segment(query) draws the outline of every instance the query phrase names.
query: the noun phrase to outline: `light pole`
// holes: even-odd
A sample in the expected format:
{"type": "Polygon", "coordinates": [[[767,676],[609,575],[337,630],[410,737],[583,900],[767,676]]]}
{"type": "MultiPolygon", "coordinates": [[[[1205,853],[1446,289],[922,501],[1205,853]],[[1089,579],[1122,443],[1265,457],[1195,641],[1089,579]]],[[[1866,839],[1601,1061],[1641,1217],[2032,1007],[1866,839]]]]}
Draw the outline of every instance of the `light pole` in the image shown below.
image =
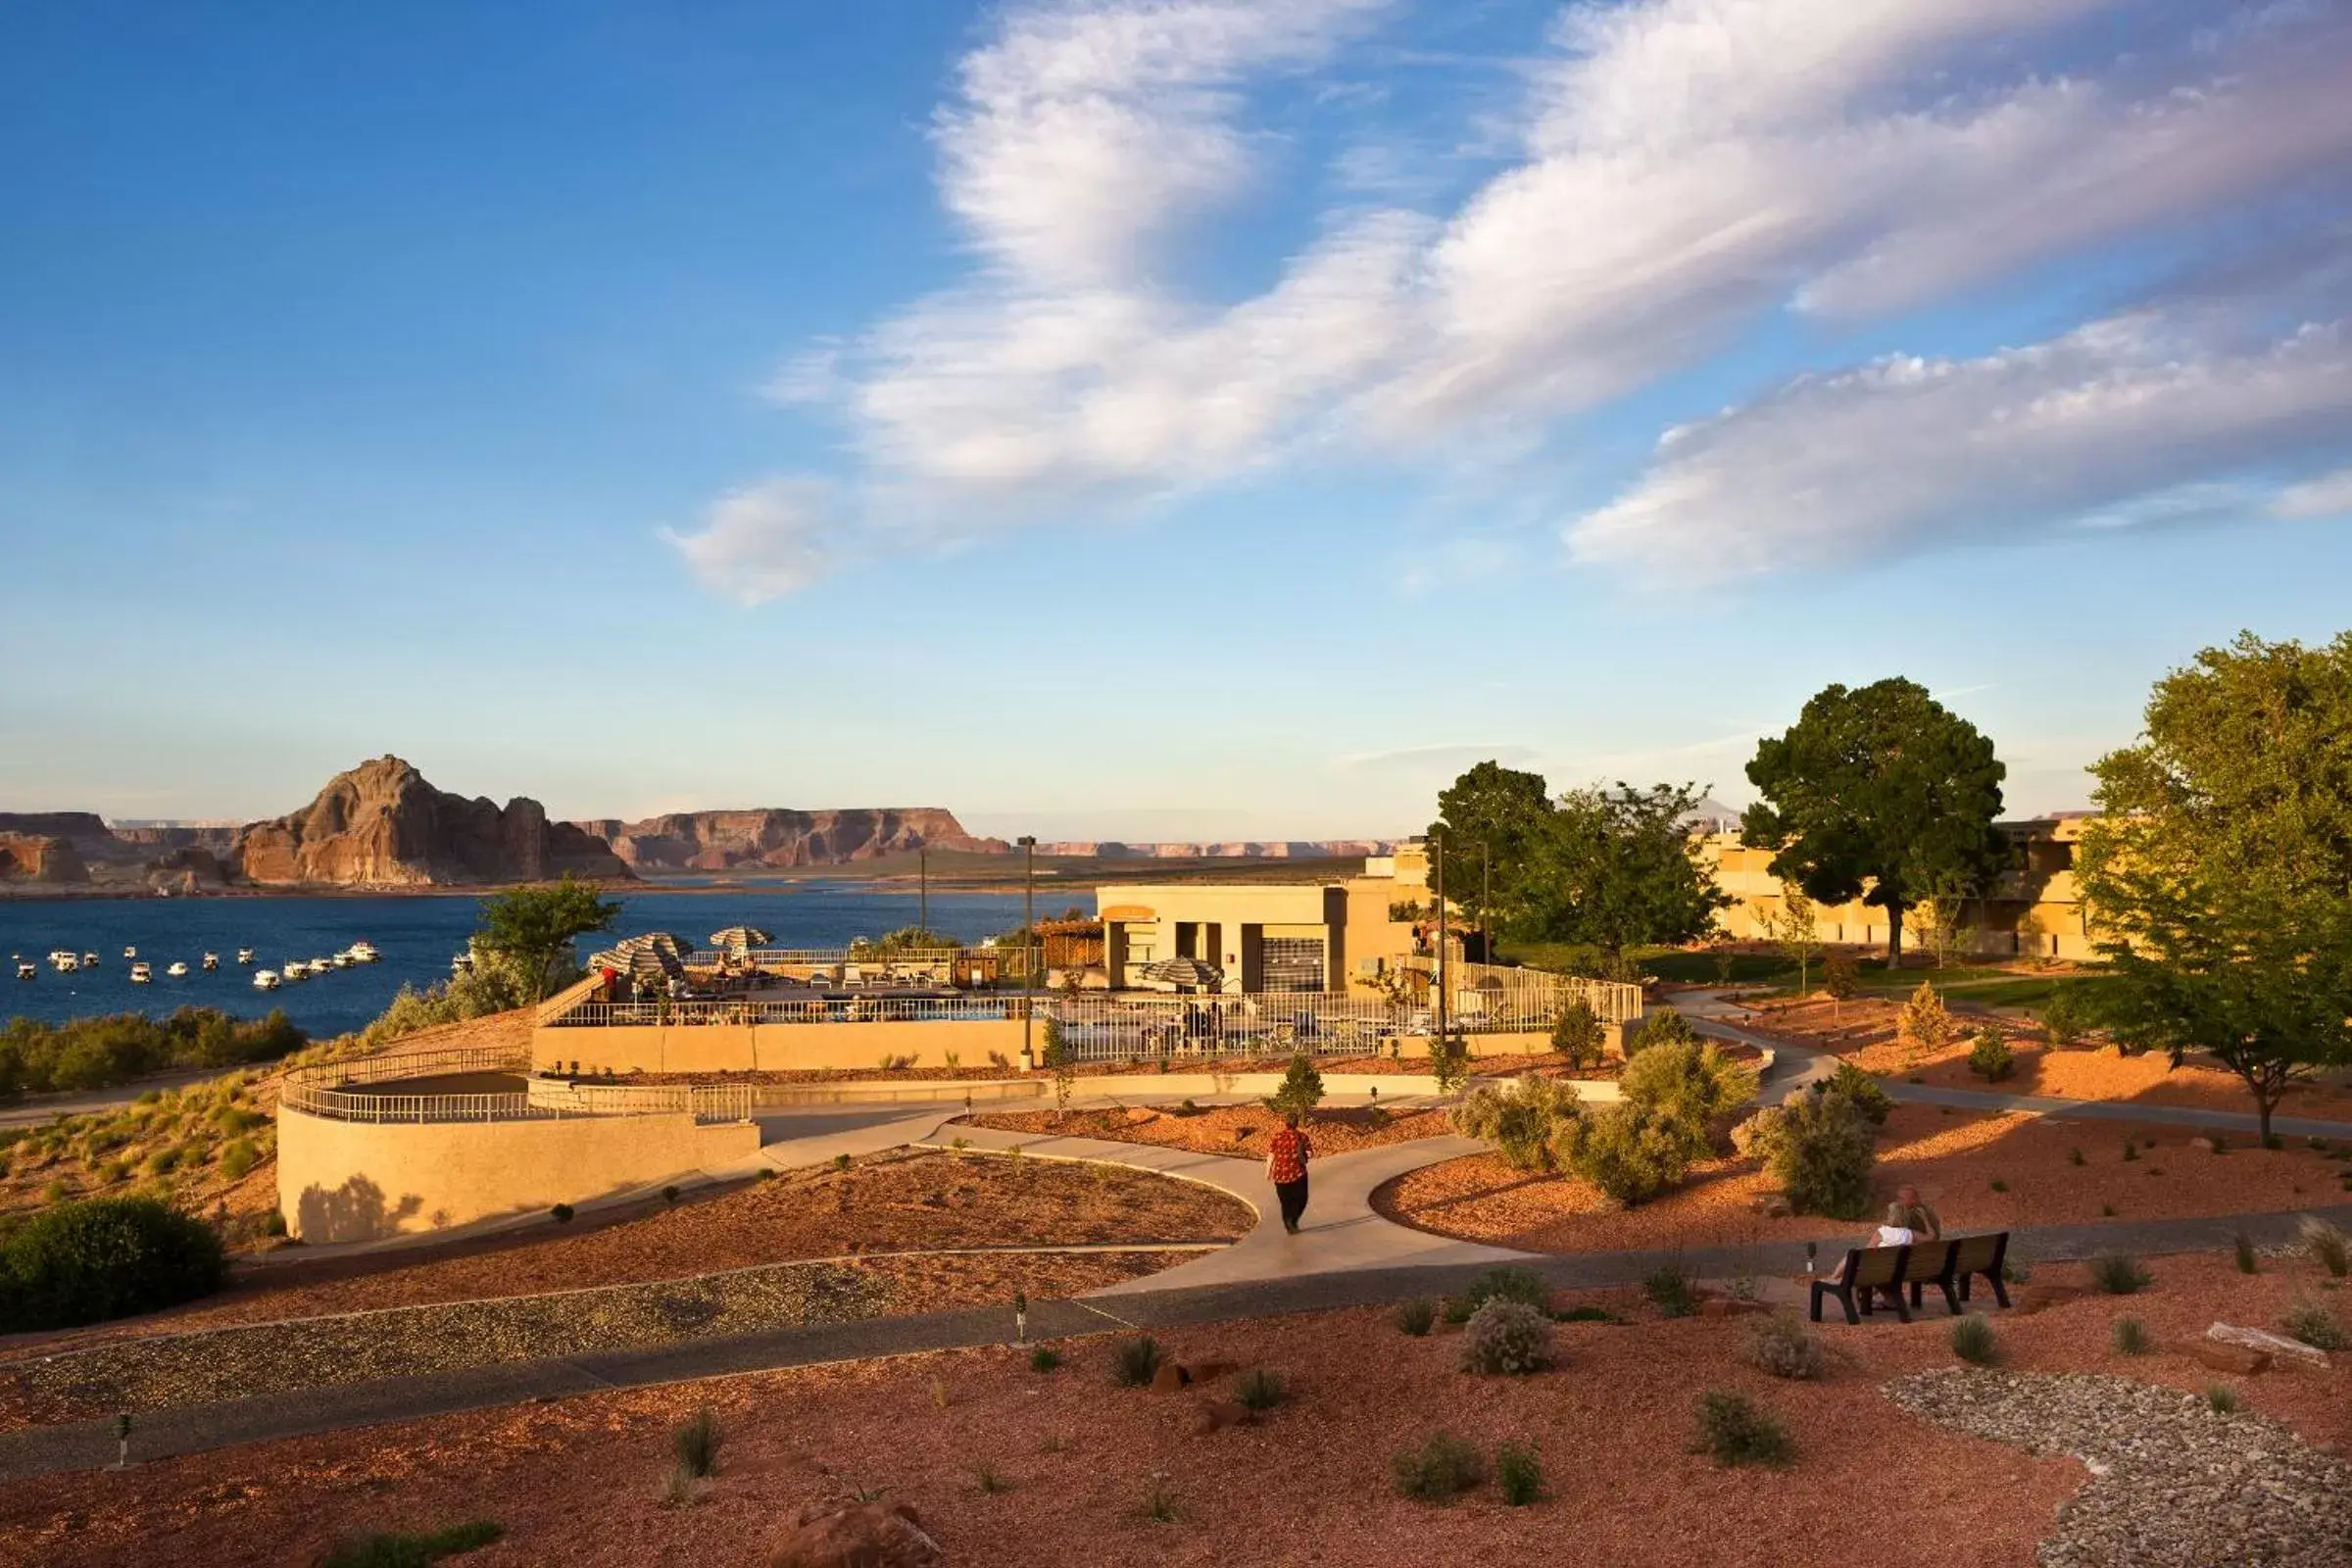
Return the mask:
{"type": "Polygon", "coordinates": [[[1015,841],[1025,852],[1023,987],[1024,994],[1023,1018],[1023,1054],[1025,1065],[1033,1067],[1035,1062],[1032,1041],[1034,1005],[1034,975],[1036,949],[1034,922],[1034,853],[1036,838],[1026,834],[1015,841]]]}
{"type": "Polygon", "coordinates": [[[928,933],[927,903],[927,848],[918,848],[918,927],[928,933]]]}
{"type": "Polygon", "coordinates": [[[1436,877],[1436,900],[1438,919],[1438,939],[1435,968],[1437,991],[1434,1018],[1437,1033],[1432,1052],[1443,1053],[1448,1050],[1446,1027],[1446,951],[1447,947],[1446,903],[1445,888],[1445,844],[1442,834],[1433,837],[1436,877]]]}

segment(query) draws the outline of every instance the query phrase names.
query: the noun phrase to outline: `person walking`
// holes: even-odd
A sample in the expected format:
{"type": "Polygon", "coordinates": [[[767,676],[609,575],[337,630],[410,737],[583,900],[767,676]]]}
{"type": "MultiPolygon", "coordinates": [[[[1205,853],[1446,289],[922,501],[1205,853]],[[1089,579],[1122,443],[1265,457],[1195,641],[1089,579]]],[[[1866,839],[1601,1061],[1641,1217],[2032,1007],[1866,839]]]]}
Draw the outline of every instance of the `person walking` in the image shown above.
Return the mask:
{"type": "Polygon", "coordinates": [[[1308,1199],[1308,1163],[1313,1153],[1310,1141],[1300,1128],[1300,1115],[1294,1111],[1286,1113],[1283,1127],[1275,1133],[1269,1145],[1268,1177],[1275,1187],[1285,1231],[1296,1235],[1308,1199]]]}

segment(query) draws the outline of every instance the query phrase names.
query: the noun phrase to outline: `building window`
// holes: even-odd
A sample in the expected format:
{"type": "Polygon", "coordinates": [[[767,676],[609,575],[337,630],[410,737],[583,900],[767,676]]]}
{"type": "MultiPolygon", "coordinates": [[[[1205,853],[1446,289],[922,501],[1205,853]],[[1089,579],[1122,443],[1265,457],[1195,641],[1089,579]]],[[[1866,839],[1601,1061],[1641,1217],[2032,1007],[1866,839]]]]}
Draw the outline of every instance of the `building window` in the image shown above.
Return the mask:
{"type": "Polygon", "coordinates": [[[1325,988],[1325,961],[1324,943],[1319,938],[1264,938],[1261,956],[1262,986],[1266,992],[1322,992],[1325,988]]]}

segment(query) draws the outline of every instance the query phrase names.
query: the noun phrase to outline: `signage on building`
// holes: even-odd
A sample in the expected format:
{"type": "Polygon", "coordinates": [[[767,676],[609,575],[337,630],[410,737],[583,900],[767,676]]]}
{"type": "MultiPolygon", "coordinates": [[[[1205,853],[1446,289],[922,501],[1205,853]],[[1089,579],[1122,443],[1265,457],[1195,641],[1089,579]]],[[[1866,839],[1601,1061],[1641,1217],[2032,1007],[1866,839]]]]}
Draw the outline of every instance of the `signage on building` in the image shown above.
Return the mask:
{"type": "Polygon", "coordinates": [[[1108,907],[1102,911],[1101,918],[1106,922],[1151,922],[1156,919],[1155,911],[1152,907],[1135,905],[1124,905],[1108,907]]]}

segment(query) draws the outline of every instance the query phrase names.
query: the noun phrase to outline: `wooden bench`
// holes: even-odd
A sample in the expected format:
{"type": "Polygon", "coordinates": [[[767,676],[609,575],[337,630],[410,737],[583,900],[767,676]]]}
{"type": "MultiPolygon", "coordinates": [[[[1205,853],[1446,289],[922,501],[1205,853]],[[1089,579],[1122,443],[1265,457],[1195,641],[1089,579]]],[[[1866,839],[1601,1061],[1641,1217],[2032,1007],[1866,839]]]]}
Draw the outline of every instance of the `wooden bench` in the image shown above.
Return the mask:
{"type": "Polygon", "coordinates": [[[1935,1285],[1943,1295],[1950,1312],[1956,1316],[1969,1298],[1974,1278],[1984,1276],[2001,1307],[2010,1304],[2001,1275],[2009,1235],[2005,1232],[1923,1242],[1900,1247],[1848,1250],[1834,1273],[1812,1280],[1810,1320],[1821,1322],[1824,1297],[1838,1299],[1849,1324],[1856,1324],[1873,1310],[1874,1296],[1887,1300],[1903,1323],[1911,1321],[1909,1308],[1922,1305],[1925,1286],[1935,1285]]]}

